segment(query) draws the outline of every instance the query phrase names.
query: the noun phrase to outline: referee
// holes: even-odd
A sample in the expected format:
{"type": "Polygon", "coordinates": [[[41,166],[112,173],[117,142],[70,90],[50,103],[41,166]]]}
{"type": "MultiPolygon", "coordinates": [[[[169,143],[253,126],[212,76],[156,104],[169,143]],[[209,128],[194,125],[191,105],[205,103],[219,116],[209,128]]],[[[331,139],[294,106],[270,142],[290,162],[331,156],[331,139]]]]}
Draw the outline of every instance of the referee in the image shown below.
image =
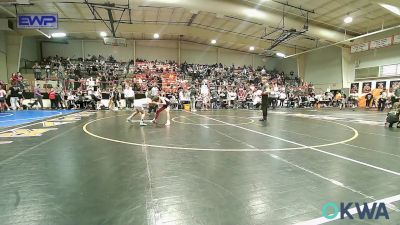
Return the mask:
{"type": "Polygon", "coordinates": [[[268,95],[270,91],[270,90],[268,82],[267,77],[262,77],[262,83],[263,85],[261,91],[262,89],[262,102],[261,107],[263,115],[263,118],[259,120],[261,121],[267,121],[267,112],[269,104],[268,99],[268,95]]]}

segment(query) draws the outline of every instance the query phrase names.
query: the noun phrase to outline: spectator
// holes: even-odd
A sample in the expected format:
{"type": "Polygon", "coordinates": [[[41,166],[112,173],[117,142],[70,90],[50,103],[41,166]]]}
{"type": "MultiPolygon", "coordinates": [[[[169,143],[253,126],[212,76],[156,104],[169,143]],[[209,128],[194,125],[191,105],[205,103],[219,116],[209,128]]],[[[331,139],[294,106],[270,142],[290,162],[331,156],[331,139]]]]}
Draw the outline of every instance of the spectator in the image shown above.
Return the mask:
{"type": "Polygon", "coordinates": [[[54,88],[51,88],[49,92],[48,93],[49,99],[51,103],[51,109],[55,109],[59,106],[57,106],[56,91],[55,92],[54,88]]]}

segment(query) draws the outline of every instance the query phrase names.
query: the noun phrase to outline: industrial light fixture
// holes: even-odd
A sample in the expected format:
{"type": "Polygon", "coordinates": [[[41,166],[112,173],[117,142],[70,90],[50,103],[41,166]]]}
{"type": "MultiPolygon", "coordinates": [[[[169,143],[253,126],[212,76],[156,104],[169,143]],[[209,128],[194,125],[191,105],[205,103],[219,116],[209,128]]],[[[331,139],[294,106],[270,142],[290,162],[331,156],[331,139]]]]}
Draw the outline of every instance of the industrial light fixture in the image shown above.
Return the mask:
{"type": "Polygon", "coordinates": [[[386,9],[390,11],[395,14],[399,15],[400,17],[400,8],[397,7],[392,5],[381,3],[380,2],[380,6],[381,6],[386,9]]]}
{"type": "Polygon", "coordinates": [[[101,38],[102,37],[106,37],[107,35],[107,33],[103,31],[101,32],[100,33],[101,38]]]}
{"type": "Polygon", "coordinates": [[[354,19],[350,16],[348,16],[344,18],[344,22],[347,24],[351,23],[353,20],[354,19]]]}
{"type": "Polygon", "coordinates": [[[276,53],[277,56],[283,58],[287,56],[283,53],[279,52],[276,53]]]}
{"type": "Polygon", "coordinates": [[[160,35],[157,33],[156,32],[153,36],[154,39],[159,39],[160,35]]]}
{"type": "Polygon", "coordinates": [[[254,46],[250,46],[249,49],[250,51],[254,51],[255,49],[255,47],[254,46]]]}
{"type": "Polygon", "coordinates": [[[59,38],[66,37],[66,33],[60,32],[56,32],[58,33],[53,33],[50,35],[54,38],[59,38]]]}
{"type": "Polygon", "coordinates": [[[216,44],[217,42],[214,38],[212,41],[211,39],[211,44],[216,44]]]}

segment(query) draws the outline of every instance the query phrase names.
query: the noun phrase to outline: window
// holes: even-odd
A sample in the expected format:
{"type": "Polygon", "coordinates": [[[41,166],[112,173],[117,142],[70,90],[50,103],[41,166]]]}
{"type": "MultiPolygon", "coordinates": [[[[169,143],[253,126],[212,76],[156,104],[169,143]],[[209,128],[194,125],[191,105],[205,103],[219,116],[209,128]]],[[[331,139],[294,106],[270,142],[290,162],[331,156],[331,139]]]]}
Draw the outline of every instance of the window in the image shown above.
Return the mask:
{"type": "Polygon", "coordinates": [[[397,64],[393,64],[395,65],[388,65],[382,66],[381,72],[381,76],[383,77],[392,76],[397,76],[395,75],[399,74],[399,65],[397,64]]]}

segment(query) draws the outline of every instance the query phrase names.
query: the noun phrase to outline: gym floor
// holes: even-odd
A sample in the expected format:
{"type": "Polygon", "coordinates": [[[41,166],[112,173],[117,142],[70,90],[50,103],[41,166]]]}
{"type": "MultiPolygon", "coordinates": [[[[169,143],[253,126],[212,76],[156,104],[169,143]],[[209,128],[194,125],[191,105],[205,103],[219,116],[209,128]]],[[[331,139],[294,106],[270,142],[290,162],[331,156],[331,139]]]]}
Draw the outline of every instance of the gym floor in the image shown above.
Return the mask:
{"type": "Polygon", "coordinates": [[[225,224],[229,225],[272,224],[338,224],[400,224],[400,129],[384,127],[385,114],[371,111],[305,110],[283,110],[270,111],[267,123],[258,122],[260,111],[232,110],[185,112],[170,112],[173,119],[171,127],[162,126],[166,115],[161,115],[160,124],[140,127],[137,121],[131,125],[125,121],[130,111],[108,112],[81,112],[38,123],[0,131],[0,224],[63,224],[67,225],[76,224],[122,224],[225,224]],[[327,202],[369,202],[386,201],[390,220],[356,220],[341,219],[327,221],[322,217],[321,208],[327,202]]]}
{"type": "Polygon", "coordinates": [[[76,112],[75,110],[48,110],[44,111],[40,110],[23,110],[19,111],[9,111],[2,113],[0,113],[0,129],[8,127],[16,126],[37,121],[38,121],[56,116],[65,115],[76,112]]]}

